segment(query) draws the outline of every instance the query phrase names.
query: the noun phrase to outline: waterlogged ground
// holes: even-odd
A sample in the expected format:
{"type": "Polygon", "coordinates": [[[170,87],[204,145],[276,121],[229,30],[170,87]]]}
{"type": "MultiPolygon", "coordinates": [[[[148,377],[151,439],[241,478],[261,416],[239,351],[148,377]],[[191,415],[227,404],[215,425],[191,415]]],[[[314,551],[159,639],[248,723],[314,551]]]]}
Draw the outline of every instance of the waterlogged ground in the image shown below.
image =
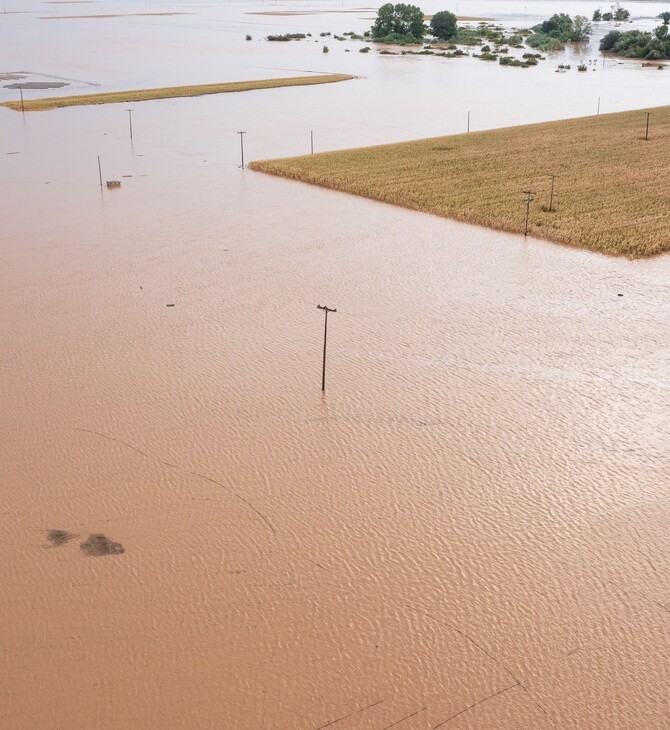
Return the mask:
{"type": "MultiPolygon", "coordinates": [[[[668,103],[665,72],[613,63],[588,74],[555,74],[553,61],[534,69],[506,69],[472,59],[386,58],[332,42],[326,55],[317,43],[274,46],[257,39],[273,30],[322,32],[364,29],[372,12],[303,16],[245,16],[247,11],[310,9],[307,4],[9,3],[0,17],[0,72],[24,70],[97,82],[100,90],[284,76],[287,69],[354,73],[365,78],[341,84],[135,104],[131,145],[125,105],[25,114],[0,109],[1,272],[2,506],[0,513],[0,726],[15,729],[64,728],[416,729],[667,728],[670,606],[669,482],[670,342],[670,258],[626,262],[459,224],[241,170],[238,131],[244,131],[247,160],[309,152],[311,130],[318,151],[462,131],[468,113],[478,128],[592,113],[600,95],[603,112],[668,103]],[[186,11],[192,15],[46,22],[39,16],[186,11]],[[327,395],[319,393],[323,320],[316,304],[330,305],[327,395]],[[105,178],[122,180],[120,190],[98,185],[97,155],[105,178]]],[[[522,4],[481,2],[451,7],[462,14],[505,17],[511,25],[552,10],[544,3],[522,4]]],[[[634,14],[653,16],[661,6],[636,3],[634,14]]],[[[571,2],[569,12],[592,12],[593,5],[571,2]]]]}

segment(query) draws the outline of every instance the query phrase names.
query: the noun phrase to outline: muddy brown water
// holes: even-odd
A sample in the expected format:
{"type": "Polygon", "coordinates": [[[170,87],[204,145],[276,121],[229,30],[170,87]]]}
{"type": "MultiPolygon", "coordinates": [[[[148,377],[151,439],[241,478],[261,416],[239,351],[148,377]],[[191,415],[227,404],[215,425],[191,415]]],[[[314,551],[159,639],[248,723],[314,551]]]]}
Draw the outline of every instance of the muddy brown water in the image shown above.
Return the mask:
{"type": "MultiPolygon", "coordinates": [[[[389,86],[410,94],[408,65],[371,73],[368,82],[136,105],[133,147],[129,146],[125,106],[69,109],[26,116],[0,109],[9,156],[3,155],[0,326],[2,405],[2,508],[0,512],[0,728],[200,729],[383,729],[664,729],[670,724],[666,682],[670,666],[670,423],[670,257],[631,263],[439,219],[238,169],[239,131],[246,129],[249,158],[292,153],[308,144],[312,124],[332,147],[401,138],[413,110],[373,127],[346,109],[389,86]],[[329,318],[327,392],[320,395],[323,320],[317,303],[338,308],[329,318]],[[89,558],[79,545],[102,535],[125,551],[89,558]],[[108,179],[125,179],[117,192],[98,188],[96,154],[108,179]],[[59,531],[57,549],[46,549],[48,531],[59,531]]],[[[429,134],[439,125],[418,115],[415,121],[429,134]]],[[[532,113],[550,115],[559,104],[553,99],[532,113]]],[[[490,106],[500,123],[514,112],[490,106]]]]}

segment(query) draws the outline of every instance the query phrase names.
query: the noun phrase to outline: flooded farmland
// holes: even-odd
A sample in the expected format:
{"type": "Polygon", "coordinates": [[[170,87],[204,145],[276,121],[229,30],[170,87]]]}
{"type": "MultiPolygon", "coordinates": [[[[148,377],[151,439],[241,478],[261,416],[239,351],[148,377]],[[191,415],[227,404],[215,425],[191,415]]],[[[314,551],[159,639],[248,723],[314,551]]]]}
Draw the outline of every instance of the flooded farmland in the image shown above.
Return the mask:
{"type": "MultiPolygon", "coordinates": [[[[319,32],[364,31],[375,12],[349,3],[41,2],[10,0],[0,15],[0,72],[69,83],[29,97],[334,72],[356,75],[351,82],[132,104],[133,139],[126,104],[20,114],[0,107],[2,506],[0,513],[0,727],[17,730],[41,728],[307,730],[538,729],[660,729],[670,725],[666,680],[670,667],[670,257],[633,262],[456,223],[240,169],[240,130],[247,160],[326,150],[463,132],[469,111],[473,130],[596,113],[648,107],[670,103],[665,71],[600,58],[596,50],[569,50],[530,69],[503,68],[474,60],[360,55],[358,42],[324,41],[319,32]],[[327,391],[320,394],[323,317],[316,304],[338,308],[328,321],[327,391]],[[558,62],[597,59],[596,72],[555,73],[558,62]],[[310,40],[276,45],[262,39],[274,32],[312,32],[310,40]],[[118,15],[113,18],[41,20],[58,15],[118,15]],[[123,183],[115,191],[99,185],[97,156],[104,179],[123,183]],[[267,11],[306,12],[310,15],[249,15],[267,11]]],[[[520,26],[533,24],[558,9],[549,3],[483,2],[447,8],[520,26]]],[[[639,27],[652,27],[662,4],[633,3],[639,27]]],[[[10,79],[0,82],[0,102],[17,96],[10,79]]],[[[558,5],[590,15],[596,3],[558,5]]]]}

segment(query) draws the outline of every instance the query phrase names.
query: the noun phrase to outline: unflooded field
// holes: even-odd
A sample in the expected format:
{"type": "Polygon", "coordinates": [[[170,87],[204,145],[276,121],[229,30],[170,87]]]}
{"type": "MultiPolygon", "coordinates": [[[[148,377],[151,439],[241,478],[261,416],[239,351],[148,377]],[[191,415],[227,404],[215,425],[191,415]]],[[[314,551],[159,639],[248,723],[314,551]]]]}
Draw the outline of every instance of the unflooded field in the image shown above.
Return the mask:
{"type": "Polygon", "coordinates": [[[670,195],[666,180],[667,163],[662,152],[670,136],[670,107],[660,107],[648,112],[636,111],[492,131],[292,158],[252,162],[253,169],[434,214],[514,232],[527,234],[608,254],[634,258],[670,251],[669,217],[665,207],[670,195]]]}
{"type": "MultiPolygon", "coordinates": [[[[245,14],[268,5],[179,6],[199,16],[46,23],[14,10],[43,8],[9,3],[1,19],[0,71],[30,71],[68,79],[65,95],[96,82],[100,91],[339,72],[361,77],[345,83],[135,103],[131,141],[127,104],[75,107],[28,115],[0,108],[2,217],[0,287],[3,507],[0,513],[0,725],[19,730],[55,726],[77,729],[306,728],[515,728],[663,729],[667,726],[669,523],[665,497],[670,476],[669,257],[629,261],[481,228],[240,168],[240,130],[246,161],[343,149],[463,132],[469,110],[473,131],[593,113],[600,95],[602,112],[664,104],[663,73],[612,63],[586,75],[555,74],[552,65],[528,70],[492,68],[474,59],[384,58],[333,43],[269,44],[259,39],[271,32],[359,30],[326,18],[264,18],[251,27],[245,14]],[[316,304],[329,305],[327,389],[320,394],[323,316],[316,304]],[[116,191],[98,186],[98,154],[104,178],[123,181],[116,191]]],[[[523,5],[485,2],[467,7],[475,15],[523,17],[523,5]]],[[[129,13],[130,3],[104,2],[104,12],[129,13]]],[[[175,11],[174,3],[152,4],[151,12],[175,11]]]]}

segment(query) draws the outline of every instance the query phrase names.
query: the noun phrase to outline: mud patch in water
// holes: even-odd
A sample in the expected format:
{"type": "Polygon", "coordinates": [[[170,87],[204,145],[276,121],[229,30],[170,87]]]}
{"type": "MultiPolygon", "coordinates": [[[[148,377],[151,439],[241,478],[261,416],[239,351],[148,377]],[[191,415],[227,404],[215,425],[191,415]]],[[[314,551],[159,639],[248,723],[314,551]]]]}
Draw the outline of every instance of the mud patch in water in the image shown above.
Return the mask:
{"type": "Polygon", "coordinates": [[[63,530],[57,529],[48,530],[47,537],[53,547],[59,547],[66,544],[78,536],[63,530]]]}
{"type": "Polygon", "coordinates": [[[103,534],[91,534],[88,539],[80,544],[80,548],[86,556],[93,557],[122,554],[126,551],[121,544],[116,542],[111,541],[108,537],[103,534]]]}

